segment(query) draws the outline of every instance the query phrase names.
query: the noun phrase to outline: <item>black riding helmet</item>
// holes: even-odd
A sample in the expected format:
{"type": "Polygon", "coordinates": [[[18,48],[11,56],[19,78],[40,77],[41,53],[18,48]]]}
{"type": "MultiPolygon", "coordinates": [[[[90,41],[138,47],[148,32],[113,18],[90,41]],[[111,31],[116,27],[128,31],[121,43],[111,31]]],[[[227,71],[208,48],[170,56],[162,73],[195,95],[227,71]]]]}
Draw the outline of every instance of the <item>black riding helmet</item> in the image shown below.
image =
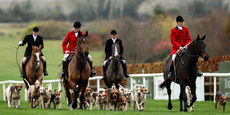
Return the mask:
{"type": "Polygon", "coordinates": [[[74,23],[73,27],[76,28],[81,28],[81,23],[78,21],[74,22],[74,23]]]}
{"type": "Polygon", "coordinates": [[[183,22],[184,20],[182,16],[177,16],[176,21],[177,22],[183,22]]]}
{"type": "Polygon", "coordinates": [[[111,33],[111,35],[117,35],[117,34],[116,30],[112,30],[111,33]]]}
{"type": "Polygon", "coordinates": [[[39,32],[39,28],[38,27],[34,27],[33,30],[35,32],[39,32]]]}

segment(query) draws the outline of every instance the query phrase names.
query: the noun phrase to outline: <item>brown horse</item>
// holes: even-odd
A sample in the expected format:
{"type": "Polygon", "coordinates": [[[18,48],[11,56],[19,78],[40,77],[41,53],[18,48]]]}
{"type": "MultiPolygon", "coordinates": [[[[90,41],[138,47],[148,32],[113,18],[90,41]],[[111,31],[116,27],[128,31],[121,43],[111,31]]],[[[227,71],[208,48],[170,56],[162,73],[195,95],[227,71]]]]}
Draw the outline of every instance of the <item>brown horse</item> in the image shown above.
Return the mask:
{"type": "MultiPolygon", "coordinates": [[[[37,79],[40,83],[41,86],[42,84],[43,76],[42,72],[43,74],[43,63],[40,62],[42,62],[41,53],[41,44],[39,47],[33,46],[32,47],[32,51],[31,56],[27,64],[26,65],[25,72],[26,70],[26,78],[25,78],[29,83],[30,85],[34,85],[37,79]]],[[[20,62],[20,72],[22,72],[22,59],[20,62]]],[[[27,89],[29,88],[26,82],[24,80],[27,89]]]]}
{"type": "Polygon", "coordinates": [[[120,57],[119,53],[120,55],[119,50],[120,52],[119,42],[118,44],[117,42],[113,44],[112,47],[112,58],[108,65],[108,67],[106,71],[106,80],[104,80],[105,83],[108,88],[111,88],[114,83],[116,86],[116,88],[119,88],[119,85],[117,84],[121,84],[122,86],[123,82],[122,84],[124,77],[122,66],[120,61],[120,57]]]}
{"type": "MultiPolygon", "coordinates": [[[[204,43],[205,35],[201,38],[198,35],[197,39],[191,42],[186,50],[182,50],[176,58],[175,61],[176,61],[175,68],[176,72],[175,77],[176,75],[175,80],[174,82],[180,85],[180,97],[179,95],[180,101],[180,111],[183,111],[187,112],[187,107],[189,107],[193,105],[197,98],[196,95],[196,86],[197,70],[198,70],[197,66],[198,58],[201,57],[205,60],[203,61],[207,61],[209,57],[206,51],[206,44],[204,43]],[[188,85],[191,89],[192,97],[193,95],[192,101],[189,106],[187,103],[187,98],[185,90],[186,85],[187,87],[188,85]],[[184,111],[182,106],[182,105],[182,101],[184,101],[184,111]]],[[[167,88],[168,98],[168,109],[170,110],[172,109],[171,98],[171,91],[170,87],[172,80],[171,81],[168,77],[169,69],[171,61],[171,56],[170,56],[165,60],[164,65],[164,82],[160,84],[159,88],[167,88]]]]}
{"type": "Polygon", "coordinates": [[[90,71],[90,66],[87,60],[86,59],[88,55],[88,42],[86,39],[88,33],[87,31],[85,35],[83,35],[79,34],[79,37],[77,46],[75,54],[69,63],[68,68],[68,76],[67,74],[63,81],[64,83],[64,87],[66,91],[66,95],[68,99],[68,108],[71,110],[76,108],[77,106],[77,99],[80,93],[80,109],[82,109],[82,106],[84,98],[84,93],[87,86],[91,70],[90,71]],[[73,96],[70,92],[70,90],[73,90],[73,96]]]}

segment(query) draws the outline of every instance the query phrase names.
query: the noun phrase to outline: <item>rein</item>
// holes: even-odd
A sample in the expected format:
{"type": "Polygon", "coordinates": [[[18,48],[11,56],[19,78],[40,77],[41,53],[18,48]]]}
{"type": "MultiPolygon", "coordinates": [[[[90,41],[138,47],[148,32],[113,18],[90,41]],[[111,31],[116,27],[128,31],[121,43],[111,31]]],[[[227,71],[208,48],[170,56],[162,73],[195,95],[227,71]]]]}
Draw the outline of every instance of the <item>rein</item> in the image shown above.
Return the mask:
{"type": "Polygon", "coordinates": [[[16,49],[16,62],[19,69],[20,69],[18,61],[18,54],[19,44],[16,49]]]}

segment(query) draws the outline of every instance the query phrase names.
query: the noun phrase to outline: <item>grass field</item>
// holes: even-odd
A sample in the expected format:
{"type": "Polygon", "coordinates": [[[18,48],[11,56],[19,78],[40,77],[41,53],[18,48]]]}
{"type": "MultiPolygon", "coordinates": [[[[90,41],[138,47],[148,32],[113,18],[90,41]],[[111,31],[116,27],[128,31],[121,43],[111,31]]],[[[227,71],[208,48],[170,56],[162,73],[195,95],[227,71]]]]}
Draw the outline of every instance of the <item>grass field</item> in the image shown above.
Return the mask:
{"type": "Polygon", "coordinates": [[[66,100],[62,100],[63,104],[62,105],[62,109],[58,110],[53,110],[53,105],[51,106],[52,108],[47,110],[42,110],[38,107],[35,109],[30,109],[29,107],[29,103],[24,101],[21,102],[21,107],[18,109],[8,108],[6,103],[4,101],[0,101],[0,114],[3,115],[15,115],[13,114],[22,115],[34,115],[32,114],[41,115],[65,115],[69,114],[86,115],[116,115],[120,114],[125,115],[171,115],[182,115],[186,114],[197,115],[209,115],[226,114],[230,114],[230,107],[228,106],[227,105],[225,113],[220,113],[218,108],[216,109],[214,108],[214,104],[212,101],[198,102],[195,103],[194,110],[193,112],[187,112],[187,113],[179,111],[179,101],[177,100],[172,101],[173,107],[175,107],[171,110],[167,110],[167,101],[161,101],[163,100],[158,101],[150,99],[147,99],[146,103],[146,107],[144,111],[138,112],[140,111],[133,111],[133,109],[126,111],[127,112],[121,111],[114,111],[96,110],[95,105],[93,109],[94,110],[75,110],[71,111],[67,109],[66,102],[66,100]]]}

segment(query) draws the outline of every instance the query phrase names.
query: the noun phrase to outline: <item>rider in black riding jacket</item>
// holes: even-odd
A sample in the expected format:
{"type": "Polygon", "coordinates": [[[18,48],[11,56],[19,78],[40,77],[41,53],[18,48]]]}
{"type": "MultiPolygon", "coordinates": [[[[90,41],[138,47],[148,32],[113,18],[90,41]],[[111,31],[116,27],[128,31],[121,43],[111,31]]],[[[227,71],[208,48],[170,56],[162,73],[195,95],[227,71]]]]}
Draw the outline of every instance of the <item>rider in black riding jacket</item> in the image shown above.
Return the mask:
{"type": "Polygon", "coordinates": [[[122,55],[123,53],[123,49],[122,40],[121,40],[117,38],[117,34],[116,30],[112,30],[110,34],[111,38],[109,38],[106,42],[105,49],[105,53],[106,55],[105,60],[103,66],[103,76],[102,80],[105,80],[106,78],[106,68],[108,64],[109,60],[113,59],[112,58],[112,44],[118,42],[120,47],[120,51],[118,51],[120,56],[120,61],[122,65],[124,73],[125,78],[127,78],[130,76],[127,73],[127,69],[126,62],[122,55]]]}

